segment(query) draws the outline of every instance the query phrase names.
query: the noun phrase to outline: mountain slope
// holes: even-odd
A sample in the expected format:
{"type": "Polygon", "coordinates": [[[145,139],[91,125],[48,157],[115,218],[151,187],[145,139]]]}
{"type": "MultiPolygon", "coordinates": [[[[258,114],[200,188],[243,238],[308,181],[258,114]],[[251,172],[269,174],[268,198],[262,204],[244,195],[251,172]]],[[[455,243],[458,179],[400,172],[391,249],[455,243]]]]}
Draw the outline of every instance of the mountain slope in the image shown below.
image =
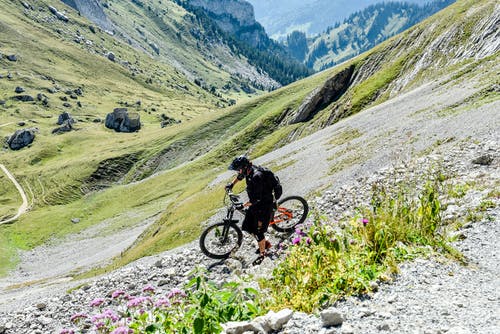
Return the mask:
{"type": "Polygon", "coordinates": [[[309,51],[305,57],[305,62],[309,68],[324,69],[332,66],[370,49],[381,42],[394,35],[405,30],[454,2],[456,0],[437,0],[423,5],[407,4],[395,2],[386,2],[370,6],[363,10],[350,15],[342,24],[338,23],[327,28],[325,32],[314,38],[310,44],[309,51]]]}
{"type": "MultiPolygon", "coordinates": [[[[254,6],[257,20],[263,25],[270,36],[276,39],[285,39],[287,35],[296,30],[304,32],[309,36],[313,36],[321,33],[336,22],[341,22],[353,13],[362,10],[367,7],[382,2],[381,0],[338,0],[334,1],[326,0],[309,0],[299,1],[295,0],[291,1],[281,0],[272,1],[262,0],[249,0],[254,6]]],[[[408,3],[423,4],[422,0],[403,0],[402,3],[408,3]]]]}
{"type": "MultiPolygon", "coordinates": [[[[12,226],[2,227],[2,243],[9,250],[17,248],[29,249],[53,238],[77,232],[96,224],[107,226],[108,234],[138,225],[152,216],[161,215],[130,247],[115,259],[113,266],[120,266],[135,259],[183,244],[199,235],[201,224],[218,210],[223,193],[222,185],[232,177],[229,173],[223,174],[229,160],[237,154],[249,152],[254,159],[369,107],[388,100],[397,101],[399,97],[417,87],[415,94],[422,91],[427,92],[428,84],[438,80],[443,89],[433,93],[443,98],[433,110],[445,113],[457,112],[457,106],[482,105],[498,99],[497,82],[499,41],[497,28],[500,17],[499,7],[492,1],[478,1],[462,0],[414,27],[349,62],[236,106],[231,109],[212,113],[195,123],[183,124],[167,135],[150,127],[151,136],[145,130],[127,137],[108,132],[103,134],[117,140],[113,144],[90,152],[91,156],[111,151],[116,155],[147,149],[149,154],[141,153],[131,169],[121,176],[125,184],[113,186],[98,192],[91,192],[85,196],[63,197],[65,201],[36,206],[12,226]],[[172,166],[167,154],[174,149],[190,157],[172,166]],[[446,101],[446,89],[449,85],[457,88],[461,93],[446,101]],[[165,165],[175,168],[155,170],[156,164],[165,155],[165,165]],[[134,177],[137,170],[150,167],[145,177],[134,177]],[[472,82],[466,89],[459,89],[462,82],[472,82]],[[80,224],[71,224],[71,218],[80,218],[80,224]],[[197,144],[197,151],[189,151],[191,144],[197,144]]],[[[29,165],[32,152],[2,152],[2,158],[8,155],[7,167],[16,174],[20,174],[27,184],[36,185],[37,177],[48,171],[59,168],[61,173],[80,172],[73,166],[65,166],[58,148],[55,144],[50,151],[40,152],[41,164],[29,165]]],[[[265,163],[301,182],[301,176],[293,173],[296,164],[316,157],[300,156],[300,160],[294,160],[292,152],[301,154],[303,141],[287,147],[287,154],[265,163]]],[[[360,154],[329,160],[319,153],[313,167],[331,166],[333,177],[338,173],[333,164],[342,170],[363,160],[364,156],[352,146],[347,151],[360,154]]],[[[324,184],[319,176],[303,188],[296,187],[296,192],[312,191],[324,184]]],[[[76,161],[90,171],[99,165],[94,161],[84,163],[83,158],[76,161]]],[[[196,101],[185,99],[183,106],[194,108],[196,101]]],[[[364,142],[358,146],[366,152],[372,148],[364,142]]],[[[43,191],[36,191],[34,198],[44,197],[43,191]]],[[[100,132],[84,127],[87,131],[96,136],[100,132]]],[[[307,145],[316,145],[312,136],[307,145]]],[[[383,127],[387,120],[383,118],[379,126],[383,127]]],[[[426,107],[413,112],[424,112],[426,107]]],[[[347,137],[356,135],[348,132],[347,137]]]]}

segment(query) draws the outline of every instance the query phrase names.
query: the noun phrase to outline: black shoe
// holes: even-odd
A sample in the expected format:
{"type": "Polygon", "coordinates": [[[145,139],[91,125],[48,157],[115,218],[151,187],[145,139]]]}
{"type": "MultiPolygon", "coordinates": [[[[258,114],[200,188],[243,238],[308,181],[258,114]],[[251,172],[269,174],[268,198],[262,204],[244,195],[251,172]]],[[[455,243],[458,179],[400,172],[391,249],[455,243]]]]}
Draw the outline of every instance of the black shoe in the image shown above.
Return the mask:
{"type": "Polygon", "coordinates": [[[265,255],[261,255],[255,259],[252,263],[253,267],[254,266],[260,265],[263,261],[265,257],[265,255]]]}
{"type": "MultiPolygon", "coordinates": [[[[272,244],[267,240],[266,239],[265,248],[266,251],[272,247],[272,244]]],[[[258,247],[255,252],[255,254],[260,254],[260,250],[258,247]]]]}

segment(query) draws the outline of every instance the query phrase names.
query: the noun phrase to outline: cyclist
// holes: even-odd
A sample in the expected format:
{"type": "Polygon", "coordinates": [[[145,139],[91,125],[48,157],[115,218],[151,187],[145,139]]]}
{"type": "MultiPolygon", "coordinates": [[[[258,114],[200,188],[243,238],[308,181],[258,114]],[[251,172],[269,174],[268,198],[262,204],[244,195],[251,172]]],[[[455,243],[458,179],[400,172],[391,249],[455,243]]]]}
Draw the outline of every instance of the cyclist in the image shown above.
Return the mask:
{"type": "Polygon", "coordinates": [[[236,183],[244,179],[246,180],[247,192],[249,201],[243,205],[248,208],[243,222],[242,229],[253,235],[256,239],[258,243],[258,248],[257,253],[259,256],[252,264],[259,265],[267,254],[266,250],[272,247],[271,243],[265,238],[264,232],[266,233],[273,214],[273,210],[275,206],[275,200],[281,196],[282,189],[278,179],[270,170],[253,164],[246,156],[242,155],[235,158],[230,165],[228,169],[239,172],[231,183],[226,185],[226,190],[231,190],[236,183]]]}

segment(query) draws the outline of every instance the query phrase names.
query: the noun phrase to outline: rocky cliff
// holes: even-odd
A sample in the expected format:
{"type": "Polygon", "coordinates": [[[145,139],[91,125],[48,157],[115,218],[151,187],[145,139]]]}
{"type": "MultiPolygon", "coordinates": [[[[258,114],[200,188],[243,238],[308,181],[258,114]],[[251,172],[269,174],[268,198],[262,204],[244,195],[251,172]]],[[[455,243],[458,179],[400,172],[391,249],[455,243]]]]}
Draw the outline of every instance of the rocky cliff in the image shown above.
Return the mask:
{"type": "Polygon", "coordinates": [[[62,0],[63,2],[79,11],[83,15],[103,29],[109,31],[113,31],[113,25],[108,19],[99,1],[97,0],[62,0]]]}

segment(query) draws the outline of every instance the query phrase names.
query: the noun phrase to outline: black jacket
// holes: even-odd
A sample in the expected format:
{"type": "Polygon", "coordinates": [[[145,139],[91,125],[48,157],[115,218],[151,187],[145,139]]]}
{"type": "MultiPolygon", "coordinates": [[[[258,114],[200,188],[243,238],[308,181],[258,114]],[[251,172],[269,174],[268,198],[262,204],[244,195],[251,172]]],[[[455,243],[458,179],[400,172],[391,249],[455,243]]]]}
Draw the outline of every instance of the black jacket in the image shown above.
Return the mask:
{"type": "Polygon", "coordinates": [[[247,188],[247,192],[249,200],[252,205],[253,209],[257,210],[266,208],[272,205],[274,201],[273,190],[273,186],[263,170],[258,166],[252,166],[252,172],[248,175],[245,176],[247,188]]]}

